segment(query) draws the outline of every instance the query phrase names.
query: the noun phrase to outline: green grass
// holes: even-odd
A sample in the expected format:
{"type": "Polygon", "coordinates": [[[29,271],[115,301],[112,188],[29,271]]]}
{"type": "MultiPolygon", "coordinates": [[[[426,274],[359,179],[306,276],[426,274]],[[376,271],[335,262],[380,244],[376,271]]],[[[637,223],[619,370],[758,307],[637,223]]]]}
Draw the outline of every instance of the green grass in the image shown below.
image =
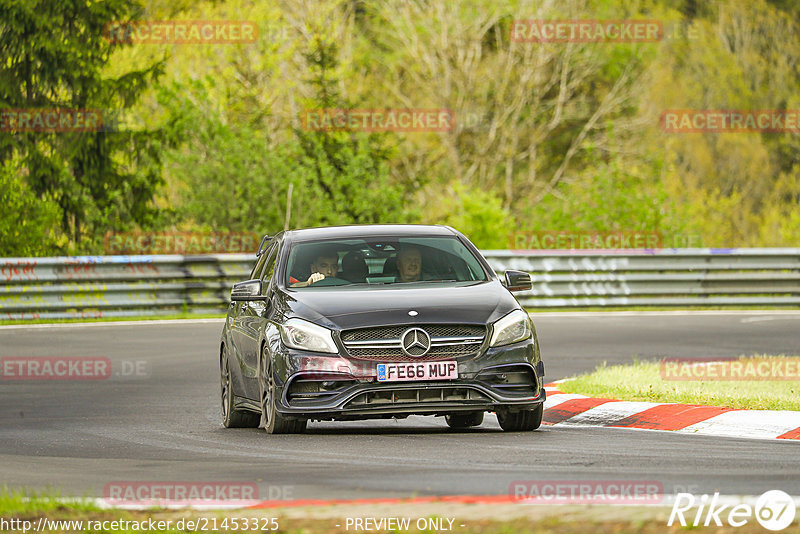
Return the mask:
{"type": "MultiPolygon", "coordinates": [[[[219,533],[245,532],[255,534],[278,532],[289,534],[351,534],[354,529],[345,527],[344,517],[312,518],[284,517],[278,509],[219,511],[200,512],[189,510],[170,510],[130,511],[114,509],[101,510],[76,503],[57,503],[54,497],[25,497],[20,493],[5,493],[0,489],[0,516],[7,520],[16,519],[30,522],[28,533],[45,534],[83,533],[99,532],[119,534],[141,534],[145,532],[164,534],[198,534],[201,530],[177,530],[177,523],[180,519],[197,521],[200,517],[215,518],[220,525],[225,517],[233,518],[276,517],[280,526],[279,530],[218,530],[219,533]],[[86,521],[129,521],[145,522],[151,518],[155,521],[171,521],[168,529],[150,531],[137,528],[130,529],[109,527],[103,530],[94,530],[86,521]],[[83,522],[84,530],[57,530],[43,529],[40,533],[33,530],[41,516],[51,521],[73,520],[83,522]]],[[[459,520],[454,530],[461,534],[584,534],[589,531],[598,534],[615,534],[628,533],[659,534],[665,531],[664,519],[655,517],[651,514],[644,518],[626,517],[627,513],[619,508],[604,507],[614,513],[609,517],[594,519],[596,514],[603,506],[583,507],[571,511],[571,517],[562,517],[563,511],[532,520],[528,518],[459,520]]],[[[380,508],[367,515],[371,517],[397,516],[386,508],[380,508]]],[[[413,526],[407,531],[377,530],[383,532],[431,533],[436,531],[418,530],[413,526]]],[[[701,527],[698,532],[722,533],[730,530],[713,528],[705,529],[701,527]]],[[[417,517],[438,517],[425,514],[416,515],[412,513],[401,514],[412,519],[412,526],[417,517]]]]}
{"type": "Polygon", "coordinates": [[[761,310],[766,311],[777,311],[781,310],[792,311],[799,311],[800,307],[796,306],[767,306],[756,305],[752,306],[587,306],[564,308],[555,307],[551,308],[526,306],[525,308],[529,313],[576,312],[619,312],[642,311],[672,311],[676,312],[685,311],[757,311],[761,310]]]}
{"type": "Polygon", "coordinates": [[[25,320],[0,320],[0,325],[17,325],[40,324],[84,323],[107,322],[138,321],[163,320],[192,319],[196,319],[215,318],[222,319],[226,316],[223,314],[218,314],[190,313],[186,312],[166,315],[154,315],[123,317],[108,317],[77,319],[47,319],[25,320]]]}
{"type": "MultiPolygon", "coordinates": [[[[789,410],[800,411],[800,377],[787,380],[728,380],[709,378],[702,380],[676,380],[663,378],[660,362],[637,362],[628,365],[600,366],[594,372],[573,378],[559,385],[559,389],[565,393],[575,393],[589,396],[631,401],[667,402],[719,406],[741,409],[789,410]]],[[[781,356],[740,357],[737,361],[744,365],[762,363],[765,358],[784,359],[797,365],[799,357],[781,356]]]]}
{"type": "MultiPolygon", "coordinates": [[[[101,532],[119,534],[141,534],[145,532],[165,534],[198,534],[201,530],[177,530],[177,524],[181,519],[196,521],[199,517],[216,518],[219,524],[226,518],[253,518],[277,518],[280,526],[279,531],[259,530],[217,530],[221,533],[247,532],[254,534],[269,532],[282,532],[288,534],[350,534],[354,529],[346,529],[344,519],[348,506],[341,510],[342,518],[332,514],[336,508],[327,510],[320,516],[311,509],[308,517],[298,517],[296,513],[291,517],[279,508],[251,510],[207,511],[153,509],[145,511],[132,511],[117,509],[102,509],[78,499],[73,500],[61,499],[56,492],[37,493],[0,487],[0,516],[6,520],[15,519],[31,522],[28,532],[32,534],[63,534],[64,530],[44,529],[37,533],[33,529],[41,517],[54,521],[66,520],[83,521],[84,530],[65,530],[70,533],[101,532]],[[155,521],[171,521],[167,529],[154,531],[108,527],[104,530],[94,530],[86,521],[146,521],[151,518],[155,521]]],[[[459,526],[453,529],[460,534],[584,534],[588,532],[599,534],[620,534],[624,533],[659,534],[668,531],[674,533],[688,531],[720,534],[732,532],[729,527],[666,528],[665,524],[668,508],[660,512],[650,507],[624,507],[597,505],[579,505],[565,508],[557,507],[548,513],[545,508],[534,509],[536,518],[520,517],[505,519],[460,519],[458,508],[452,513],[459,526]]],[[[397,516],[412,517],[412,525],[417,517],[442,517],[441,513],[432,515],[421,510],[419,515],[406,511],[398,514],[384,504],[365,514],[371,517],[397,516]]],[[[751,522],[735,531],[745,534],[764,531],[751,522]]],[[[425,532],[412,527],[408,533],[425,532]]]]}
{"type": "Polygon", "coordinates": [[[80,513],[95,512],[101,510],[95,505],[85,500],[76,499],[72,502],[65,503],[58,493],[54,491],[33,492],[17,490],[13,490],[3,486],[0,490],[0,516],[10,516],[21,517],[39,514],[46,514],[69,511],[80,513]]]}

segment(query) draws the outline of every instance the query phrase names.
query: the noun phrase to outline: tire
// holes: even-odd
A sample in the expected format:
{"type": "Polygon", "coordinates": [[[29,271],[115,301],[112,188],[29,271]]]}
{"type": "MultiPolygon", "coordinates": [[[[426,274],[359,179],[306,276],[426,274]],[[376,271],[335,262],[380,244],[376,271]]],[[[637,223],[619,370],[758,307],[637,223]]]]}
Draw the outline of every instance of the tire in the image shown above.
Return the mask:
{"type": "Polygon", "coordinates": [[[221,388],[220,395],[222,420],[225,428],[256,428],[259,426],[260,418],[259,414],[234,408],[233,399],[232,381],[230,372],[229,361],[226,351],[223,346],[220,359],[220,382],[221,388]]]}
{"type": "Polygon", "coordinates": [[[445,416],[445,421],[450,428],[457,429],[461,429],[478,426],[483,422],[484,416],[484,412],[470,412],[466,413],[459,413],[449,414],[445,416]]]}
{"type": "Polygon", "coordinates": [[[260,368],[258,376],[260,395],[260,404],[262,409],[261,422],[264,426],[265,431],[269,434],[287,434],[302,433],[306,430],[307,424],[307,420],[302,420],[288,419],[277,411],[275,403],[275,387],[272,363],[272,360],[267,351],[265,346],[262,351],[262,355],[260,368]]]}
{"type": "Polygon", "coordinates": [[[537,408],[533,410],[523,410],[515,413],[511,413],[505,410],[497,412],[498,421],[501,427],[505,431],[530,431],[538,429],[541,425],[543,413],[543,404],[539,404],[537,408]]]}

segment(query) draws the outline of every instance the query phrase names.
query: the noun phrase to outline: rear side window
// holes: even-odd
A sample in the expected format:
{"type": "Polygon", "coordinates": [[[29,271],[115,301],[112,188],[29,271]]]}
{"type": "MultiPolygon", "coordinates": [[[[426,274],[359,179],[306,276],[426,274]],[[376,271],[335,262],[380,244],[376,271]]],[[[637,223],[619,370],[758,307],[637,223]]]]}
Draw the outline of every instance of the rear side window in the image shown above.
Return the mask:
{"type": "Polygon", "coordinates": [[[280,243],[275,245],[270,252],[270,256],[267,261],[264,271],[261,275],[261,280],[268,281],[272,279],[277,262],[277,258],[279,257],[280,253],[280,243]]]}
{"type": "Polygon", "coordinates": [[[250,275],[250,280],[261,279],[261,273],[263,272],[265,264],[270,257],[270,255],[275,247],[274,244],[267,247],[265,251],[259,256],[253,269],[250,275]]]}

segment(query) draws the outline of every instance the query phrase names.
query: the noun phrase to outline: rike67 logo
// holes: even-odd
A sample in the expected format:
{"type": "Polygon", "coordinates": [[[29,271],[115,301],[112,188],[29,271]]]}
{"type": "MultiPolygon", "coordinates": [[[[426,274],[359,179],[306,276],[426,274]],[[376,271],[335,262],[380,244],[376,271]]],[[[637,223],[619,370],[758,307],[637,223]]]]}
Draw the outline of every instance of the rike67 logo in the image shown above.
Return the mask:
{"type": "Polygon", "coordinates": [[[678,493],[675,500],[667,525],[672,526],[676,519],[681,526],[710,526],[712,522],[717,526],[721,526],[725,523],[734,527],[740,527],[754,519],[764,528],[771,531],[780,531],[789,526],[795,518],[796,510],[796,504],[791,496],[780,490],[770,490],[761,495],[753,506],[747,503],[731,504],[722,504],[719,493],[715,493],[709,501],[709,496],[705,494],[698,498],[690,493],[678,493]],[[691,510],[696,507],[696,512],[691,510]]]}

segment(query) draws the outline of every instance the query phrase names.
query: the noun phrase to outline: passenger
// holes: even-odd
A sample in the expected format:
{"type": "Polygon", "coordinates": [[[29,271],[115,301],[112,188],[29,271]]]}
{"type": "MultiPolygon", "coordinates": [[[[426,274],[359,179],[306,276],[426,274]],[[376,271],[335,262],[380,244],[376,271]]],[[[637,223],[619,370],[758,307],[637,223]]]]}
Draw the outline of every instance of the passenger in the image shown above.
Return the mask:
{"type": "Polygon", "coordinates": [[[397,256],[398,282],[409,282],[420,281],[422,274],[422,260],[420,248],[413,246],[401,247],[397,256]]]}
{"type": "Polygon", "coordinates": [[[336,277],[338,270],[338,254],[334,251],[322,251],[310,265],[311,274],[307,281],[299,281],[291,276],[289,280],[291,287],[306,287],[326,278],[327,277],[336,277]]]}

